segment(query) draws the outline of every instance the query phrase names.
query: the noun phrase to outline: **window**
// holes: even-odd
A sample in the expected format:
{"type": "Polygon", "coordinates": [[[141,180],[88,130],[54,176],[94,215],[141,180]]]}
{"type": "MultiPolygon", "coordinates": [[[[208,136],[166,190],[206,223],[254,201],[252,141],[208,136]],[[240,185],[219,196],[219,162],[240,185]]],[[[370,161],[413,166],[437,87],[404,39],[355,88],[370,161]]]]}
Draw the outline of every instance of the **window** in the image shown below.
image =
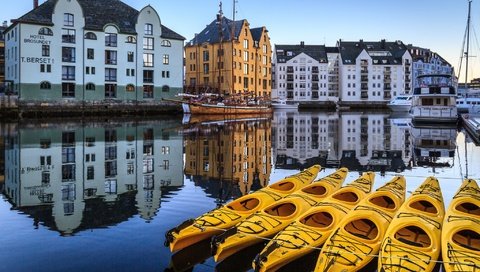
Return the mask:
{"type": "Polygon", "coordinates": [[[73,83],[62,83],[62,97],[70,98],[74,98],[75,96],[75,84],[73,83]]]}
{"type": "Polygon", "coordinates": [[[105,84],[105,98],[115,98],[116,96],[116,84],[105,84]]]}
{"type": "Polygon", "coordinates": [[[203,61],[209,61],[209,51],[203,51],[203,61]]]}
{"type": "Polygon", "coordinates": [[[62,62],[75,62],[75,47],[62,47],[62,62]]]}
{"type": "Polygon", "coordinates": [[[150,37],[144,37],[143,40],[143,49],[146,50],[153,50],[154,48],[154,38],[150,37]]]}
{"type": "Polygon", "coordinates": [[[75,30],[71,29],[62,29],[62,42],[65,43],[75,43],[75,30]]]}
{"type": "Polygon", "coordinates": [[[117,34],[111,33],[105,33],[105,46],[113,47],[117,47],[117,34]]]}
{"type": "Polygon", "coordinates": [[[144,85],[143,88],[143,98],[153,98],[154,86],[152,85],[144,85]]]}
{"type": "Polygon", "coordinates": [[[247,39],[245,39],[243,43],[243,47],[244,49],[248,49],[249,48],[249,44],[247,39]]]}
{"type": "Polygon", "coordinates": [[[95,34],[92,32],[87,32],[84,37],[86,39],[93,40],[97,40],[97,38],[96,34],[95,34]]]}
{"type": "MultiPolygon", "coordinates": [[[[209,72],[209,65],[210,64],[207,63],[203,64],[203,66],[204,74],[208,74],[209,72]]],[[[207,83],[206,81],[205,84],[207,83]]]]}
{"type": "Polygon", "coordinates": [[[42,81],[40,84],[40,89],[45,90],[50,90],[51,88],[51,83],[47,81],[42,81]]]}
{"type": "Polygon", "coordinates": [[[161,46],[166,47],[171,47],[171,42],[167,40],[162,40],[161,45],[161,46]]]}
{"type": "Polygon", "coordinates": [[[136,43],[137,40],[135,36],[128,36],[126,39],[126,43],[136,43]]]}
{"type": "Polygon", "coordinates": [[[92,48],[87,48],[87,59],[94,59],[94,49],[92,48]]]}
{"type": "Polygon", "coordinates": [[[134,62],[134,52],[130,51],[128,52],[127,53],[127,61],[130,62],[134,62]]]}
{"type": "Polygon", "coordinates": [[[62,66],[62,79],[65,80],[75,80],[75,66],[62,66]]]}
{"type": "Polygon", "coordinates": [[[49,184],[50,182],[50,172],[48,171],[42,171],[42,184],[49,184]]]}
{"type": "Polygon", "coordinates": [[[50,166],[51,164],[51,156],[41,156],[40,159],[40,165],[43,166],[50,166]]]}
{"type": "Polygon", "coordinates": [[[130,84],[126,85],[126,91],[129,92],[134,92],[135,90],[135,86],[133,84],[130,84]]]}
{"type": "Polygon", "coordinates": [[[131,69],[127,68],[126,71],[126,76],[135,76],[135,69],[131,69]]]}
{"type": "Polygon", "coordinates": [[[51,139],[40,139],[40,148],[45,149],[47,149],[51,147],[51,139]]]}
{"type": "Polygon", "coordinates": [[[153,67],[154,65],[154,54],[150,53],[144,53],[143,56],[143,63],[144,67],[153,67]]]}
{"type": "Polygon", "coordinates": [[[169,92],[170,88],[168,85],[163,85],[162,88],[162,92],[169,92]]]}
{"type": "Polygon", "coordinates": [[[74,26],[74,15],[69,13],[64,13],[64,26],[74,26]]]}
{"type": "Polygon", "coordinates": [[[105,81],[116,81],[117,79],[117,69],[113,68],[105,68],[105,81]]]}
{"type": "Polygon", "coordinates": [[[163,57],[163,64],[168,65],[169,63],[169,55],[168,54],[164,54],[163,57]]]}
{"type": "Polygon", "coordinates": [[[39,30],[38,34],[40,35],[53,36],[53,32],[50,28],[44,27],[43,27],[39,30]]]}
{"type": "Polygon", "coordinates": [[[117,63],[117,51],[110,50],[106,50],[105,53],[105,64],[116,65],[117,63]]]}
{"type": "Polygon", "coordinates": [[[93,180],[94,178],[94,166],[87,166],[87,180],[93,180]]]}
{"type": "Polygon", "coordinates": [[[170,75],[169,71],[162,71],[162,78],[169,78],[170,76],[170,75]]]}
{"type": "Polygon", "coordinates": [[[146,83],[153,83],[153,70],[144,70],[143,73],[143,82],[146,83]]]}
{"type": "Polygon", "coordinates": [[[45,57],[49,57],[50,55],[50,45],[42,45],[42,56],[45,57]]]}
{"type": "Polygon", "coordinates": [[[144,34],[147,35],[153,35],[153,25],[151,24],[147,24],[149,23],[145,24],[144,29],[144,34]]]}
{"type": "Polygon", "coordinates": [[[87,83],[86,86],[86,90],[93,91],[95,90],[95,84],[91,83],[87,83]]]}

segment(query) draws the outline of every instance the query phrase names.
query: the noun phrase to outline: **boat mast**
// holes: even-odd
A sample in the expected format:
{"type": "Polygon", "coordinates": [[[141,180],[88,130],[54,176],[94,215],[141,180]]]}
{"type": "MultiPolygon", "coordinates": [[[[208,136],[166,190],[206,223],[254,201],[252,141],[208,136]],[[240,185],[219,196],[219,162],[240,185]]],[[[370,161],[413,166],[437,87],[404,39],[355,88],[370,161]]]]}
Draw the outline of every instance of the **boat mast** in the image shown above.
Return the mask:
{"type": "Polygon", "coordinates": [[[469,0],[468,5],[468,12],[467,23],[467,27],[466,32],[467,30],[466,41],[466,51],[464,54],[466,59],[466,63],[465,82],[465,90],[467,95],[467,93],[468,71],[469,53],[469,47],[470,29],[470,22],[471,4],[472,0],[469,0]]]}
{"type": "Polygon", "coordinates": [[[223,33],[223,18],[222,1],[220,1],[219,6],[219,12],[217,15],[217,20],[219,35],[219,48],[217,53],[218,57],[217,67],[218,71],[218,79],[217,77],[218,85],[218,93],[220,96],[221,92],[222,74],[222,70],[220,65],[223,65],[222,59],[223,53],[224,55],[223,48],[223,38],[224,40],[223,33]]]}
{"type": "Polygon", "coordinates": [[[232,48],[231,57],[231,80],[232,88],[231,90],[232,94],[235,93],[235,89],[234,74],[234,53],[233,55],[234,49],[235,29],[235,18],[236,8],[235,3],[236,5],[236,0],[233,0],[232,20],[231,35],[231,44],[232,48]]]}

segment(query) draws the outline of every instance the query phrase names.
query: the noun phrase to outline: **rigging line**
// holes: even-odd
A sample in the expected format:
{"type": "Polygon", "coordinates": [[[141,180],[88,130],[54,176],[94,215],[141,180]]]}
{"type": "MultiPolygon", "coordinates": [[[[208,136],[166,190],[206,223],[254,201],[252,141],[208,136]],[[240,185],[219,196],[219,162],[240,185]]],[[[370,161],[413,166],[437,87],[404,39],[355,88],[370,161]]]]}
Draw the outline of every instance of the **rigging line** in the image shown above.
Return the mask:
{"type": "Polygon", "coordinates": [[[457,78],[460,79],[461,74],[461,70],[464,56],[464,52],[466,39],[468,26],[467,24],[465,31],[462,44],[460,56],[459,61],[459,66],[457,78]]]}
{"type": "Polygon", "coordinates": [[[458,159],[458,161],[460,172],[460,177],[462,178],[464,177],[462,172],[463,172],[462,168],[462,164],[461,162],[459,148],[457,144],[456,149],[456,151],[458,159]]]}
{"type": "MultiPolygon", "coordinates": [[[[440,259],[436,260],[426,260],[420,259],[418,260],[423,261],[427,263],[432,262],[432,263],[447,264],[469,265],[471,265],[471,263],[444,261],[440,259]]],[[[364,254],[356,253],[349,251],[344,250],[346,251],[334,251],[341,254],[345,253],[346,254],[352,254],[358,256],[370,257],[374,258],[378,258],[381,256],[378,254],[364,254]]],[[[243,235],[253,237],[262,240],[270,242],[271,241],[278,241],[274,238],[270,238],[264,237],[254,234],[241,232],[242,234],[243,235]]],[[[320,247],[308,245],[304,245],[300,247],[312,248],[310,249],[312,249],[321,251],[325,245],[321,245],[320,247]]],[[[213,227],[209,227],[213,229],[221,231],[226,232],[230,229],[225,229],[213,227]]],[[[390,259],[406,260],[405,259],[404,257],[390,257],[390,259]]],[[[440,255],[439,258],[441,257],[440,255]]]]}

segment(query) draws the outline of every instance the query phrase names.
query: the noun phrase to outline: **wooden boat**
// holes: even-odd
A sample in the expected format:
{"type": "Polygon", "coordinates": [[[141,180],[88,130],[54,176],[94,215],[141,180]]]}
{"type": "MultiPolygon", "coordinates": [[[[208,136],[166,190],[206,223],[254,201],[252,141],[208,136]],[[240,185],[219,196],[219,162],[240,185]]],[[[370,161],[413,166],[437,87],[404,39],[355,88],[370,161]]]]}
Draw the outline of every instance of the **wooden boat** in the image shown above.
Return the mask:
{"type": "Polygon", "coordinates": [[[387,230],[380,248],[378,260],[378,270],[387,272],[392,271],[432,271],[440,254],[441,247],[440,244],[442,224],[445,212],[441,190],[437,179],[433,177],[428,177],[407,200],[401,207],[390,224],[387,230]]]}
{"type": "Polygon", "coordinates": [[[347,213],[352,208],[371,191],[375,175],[373,172],[366,172],[359,178],[341,188],[309,210],[280,232],[266,245],[264,249],[254,260],[253,265],[256,271],[275,271],[286,264],[311,252],[317,247],[321,246],[329,235],[335,226],[347,213]]]}
{"type": "Polygon", "coordinates": [[[366,266],[378,253],[383,238],[387,228],[397,211],[403,203],[405,199],[406,182],[404,176],[397,176],[361,201],[335,228],[335,229],[326,241],[322,249],[316,265],[315,271],[356,271],[366,266]]]}
{"type": "Polygon", "coordinates": [[[243,219],[270,204],[304,187],[312,182],[316,177],[321,167],[317,164],[297,174],[285,178],[253,193],[241,197],[225,205],[208,212],[194,219],[187,220],[176,227],[169,230],[165,233],[166,238],[165,245],[170,247],[171,252],[181,249],[217,234],[222,233],[224,230],[232,227],[243,219]]]}
{"type": "Polygon", "coordinates": [[[446,212],[445,218],[442,231],[442,254],[445,272],[462,271],[480,271],[480,190],[475,180],[468,179],[463,181],[462,185],[453,198],[446,212]]]}
{"type": "Polygon", "coordinates": [[[217,237],[212,240],[212,249],[217,252],[214,257],[216,261],[220,261],[237,252],[242,249],[261,241],[258,237],[270,237],[282,229],[302,213],[312,206],[318,203],[338,189],[345,179],[348,172],[347,168],[340,168],[339,170],[296,192],[287,196],[283,200],[273,204],[258,212],[252,215],[237,225],[236,227],[217,237]]]}
{"type": "Polygon", "coordinates": [[[247,105],[239,104],[209,103],[205,103],[183,102],[183,109],[184,113],[197,114],[218,114],[222,115],[227,114],[265,114],[270,113],[273,111],[271,106],[265,105],[247,105]]]}

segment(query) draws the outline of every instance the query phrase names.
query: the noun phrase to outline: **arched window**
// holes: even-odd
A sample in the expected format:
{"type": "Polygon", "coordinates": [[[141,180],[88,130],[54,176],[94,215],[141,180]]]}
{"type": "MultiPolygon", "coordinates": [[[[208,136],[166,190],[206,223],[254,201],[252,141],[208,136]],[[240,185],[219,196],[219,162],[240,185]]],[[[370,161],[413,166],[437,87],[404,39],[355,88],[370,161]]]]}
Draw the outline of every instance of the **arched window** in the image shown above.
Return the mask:
{"type": "Polygon", "coordinates": [[[85,39],[96,40],[97,40],[97,38],[96,34],[95,34],[92,32],[87,32],[85,35],[85,39]]]}
{"type": "Polygon", "coordinates": [[[129,92],[134,92],[135,90],[135,86],[133,84],[130,84],[126,85],[126,91],[129,92]]]}
{"type": "Polygon", "coordinates": [[[40,89],[45,90],[50,90],[51,88],[51,83],[47,81],[42,81],[40,84],[40,89]]]}
{"type": "Polygon", "coordinates": [[[38,34],[40,35],[53,36],[53,32],[50,28],[44,27],[43,27],[39,30],[38,34]]]}
{"type": "Polygon", "coordinates": [[[94,91],[96,86],[94,85],[96,84],[91,83],[87,83],[86,86],[86,90],[94,91]]]}
{"type": "Polygon", "coordinates": [[[127,36],[126,41],[126,43],[136,43],[137,40],[135,36],[127,36]]]}
{"type": "Polygon", "coordinates": [[[162,92],[169,92],[170,88],[168,85],[163,85],[162,88],[162,92]]]}
{"type": "Polygon", "coordinates": [[[171,47],[171,42],[168,40],[162,40],[161,45],[162,46],[167,47],[171,47]]]}

